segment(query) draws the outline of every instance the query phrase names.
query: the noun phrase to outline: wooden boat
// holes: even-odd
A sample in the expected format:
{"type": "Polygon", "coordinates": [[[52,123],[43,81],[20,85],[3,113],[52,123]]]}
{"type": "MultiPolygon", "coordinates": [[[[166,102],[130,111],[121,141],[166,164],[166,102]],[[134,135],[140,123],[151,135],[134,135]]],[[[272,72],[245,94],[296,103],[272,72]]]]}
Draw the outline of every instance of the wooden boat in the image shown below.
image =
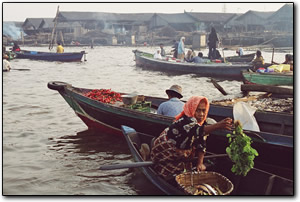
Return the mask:
{"type": "MultiPolygon", "coordinates": [[[[294,184],[293,180],[288,179],[264,170],[253,168],[245,177],[236,175],[231,172],[232,163],[228,157],[220,157],[219,158],[217,154],[213,159],[214,154],[207,152],[206,156],[213,158],[209,158],[211,164],[206,164],[207,162],[205,158],[203,162],[207,165],[207,171],[211,171],[219,173],[229,179],[233,184],[234,188],[230,195],[284,195],[288,196],[294,194],[294,184]]],[[[146,134],[136,132],[134,129],[126,126],[122,126],[122,130],[130,150],[135,162],[145,162],[140,153],[138,148],[141,148],[141,144],[147,143],[150,149],[153,141],[153,136],[146,134]]],[[[148,179],[152,183],[163,192],[168,195],[185,195],[185,193],[176,183],[176,181],[167,181],[160,177],[151,166],[144,166],[139,168],[148,179]]]]}
{"type": "Polygon", "coordinates": [[[241,71],[246,70],[253,67],[251,63],[247,64],[243,63],[236,64],[226,63],[205,63],[201,64],[184,62],[180,62],[180,60],[172,60],[171,58],[167,59],[158,60],[160,59],[154,59],[152,54],[147,53],[136,50],[134,50],[136,66],[138,66],[148,70],[153,70],[167,72],[167,73],[194,74],[201,75],[199,76],[215,77],[241,80],[241,71]]]}
{"type": "MultiPolygon", "coordinates": [[[[127,125],[134,128],[139,132],[147,133],[157,137],[173,120],[173,118],[152,113],[135,110],[124,107],[122,102],[114,104],[106,104],[89,98],[83,95],[93,89],[78,88],[74,87],[70,84],[56,81],[48,83],[48,89],[57,90],[75,112],[78,117],[90,128],[96,128],[110,134],[117,134],[122,135],[120,128],[121,125],[127,125]]],[[[283,167],[292,168],[294,163],[293,158],[293,115],[281,113],[257,112],[255,116],[262,132],[245,131],[245,133],[252,137],[254,146],[258,151],[260,155],[257,160],[263,163],[271,162],[283,167]],[[275,130],[277,134],[269,132],[267,130],[275,130]],[[282,135],[278,134],[282,132],[282,135]]],[[[224,152],[227,146],[228,142],[226,135],[229,131],[214,131],[208,139],[207,144],[211,151],[216,153],[220,153],[224,152]]],[[[233,117],[232,112],[232,107],[217,106],[212,104],[209,111],[208,117],[219,121],[227,117],[233,117]]],[[[160,103],[167,101],[167,99],[145,96],[138,96],[147,102],[151,102],[152,111],[156,111],[160,103]]]]}
{"type": "MultiPolygon", "coordinates": [[[[254,59],[255,55],[255,53],[251,53],[253,54],[247,54],[240,56],[231,56],[225,57],[225,62],[243,63],[249,63],[254,59]]],[[[224,62],[224,58],[221,58],[221,61],[224,62]]],[[[208,57],[204,57],[205,59],[209,59],[208,57]]]]}
{"type": "Polygon", "coordinates": [[[263,73],[246,71],[242,71],[242,75],[244,83],[247,84],[252,84],[250,83],[256,84],[269,85],[273,85],[277,86],[278,85],[282,85],[293,86],[294,82],[293,81],[293,72],[282,73],[272,72],[265,72],[263,73]]]}
{"type": "Polygon", "coordinates": [[[292,97],[294,93],[293,88],[290,88],[278,86],[269,85],[255,84],[242,84],[241,87],[241,91],[248,93],[249,91],[253,91],[264,92],[271,93],[279,95],[286,95],[292,97]]]}
{"type": "Polygon", "coordinates": [[[61,53],[47,52],[29,51],[23,50],[19,52],[15,52],[16,54],[16,58],[27,59],[38,60],[53,61],[70,62],[81,61],[83,55],[86,54],[85,51],[77,52],[61,53]]]}

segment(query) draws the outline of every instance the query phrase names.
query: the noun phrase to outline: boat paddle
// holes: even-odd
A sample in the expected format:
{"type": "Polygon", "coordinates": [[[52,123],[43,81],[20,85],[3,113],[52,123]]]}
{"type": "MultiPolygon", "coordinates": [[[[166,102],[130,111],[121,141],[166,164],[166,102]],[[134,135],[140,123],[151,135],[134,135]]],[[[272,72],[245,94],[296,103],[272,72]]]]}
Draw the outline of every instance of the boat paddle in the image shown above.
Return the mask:
{"type": "MultiPolygon", "coordinates": [[[[135,162],[124,164],[120,164],[106,165],[100,166],[99,170],[112,170],[119,169],[130,168],[147,167],[155,164],[151,161],[145,161],[143,162],[135,162]]],[[[229,156],[226,154],[216,154],[212,155],[206,156],[204,158],[206,159],[220,157],[224,157],[229,156]]],[[[195,159],[197,158],[193,159],[191,160],[197,160],[195,159]]]]}
{"type": "Polygon", "coordinates": [[[273,50],[272,54],[271,65],[273,63],[274,53],[274,47],[273,50]]]}
{"type": "Polygon", "coordinates": [[[14,69],[9,69],[11,70],[24,71],[30,71],[30,69],[18,69],[12,68],[14,69]]]}
{"type": "Polygon", "coordinates": [[[219,85],[215,79],[211,78],[211,81],[216,88],[224,95],[228,95],[228,93],[219,85]]]}

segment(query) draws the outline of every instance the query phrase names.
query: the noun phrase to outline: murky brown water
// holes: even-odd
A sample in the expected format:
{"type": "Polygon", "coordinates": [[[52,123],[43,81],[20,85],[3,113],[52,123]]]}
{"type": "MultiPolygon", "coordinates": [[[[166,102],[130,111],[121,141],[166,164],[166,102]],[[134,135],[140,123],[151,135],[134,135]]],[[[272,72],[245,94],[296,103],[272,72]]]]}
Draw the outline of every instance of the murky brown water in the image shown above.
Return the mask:
{"type": "MultiPolygon", "coordinates": [[[[58,93],[47,88],[47,83],[52,80],[67,82],[77,87],[96,88],[110,88],[115,91],[126,92],[134,92],[154,96],[166,97],[164,90],[177,83],[183,87],[183,99],[187,100],[191,95],[204,95],[210,100],[229,98],[240,96],[240,81],[220,81],[219,83],[230,95],[224,96],[209,82],[210,78],[200,77],[193,75],[187,75],[171,76],[158,72],[145,71],[135,67],[134,56],[131,47],[95,47],[91,49],[87,47],[65,47],[65,51],[69,52],[85,50],[88,54],[86,62],[76,63],[70,63],[35,61],[24,59],[18,59],[11,61],[12,68],[27,68],[31,71],[19,71],[15,70],[3,73],[3,195],[150,195],[163,194],[152,185],[143,175],[137,171],[127,169],[108,171],[98,171],[99,166],[104,164],[132,162],[131,156],[125,140],[87,129],[86,125],[81,121],[58,93]]],[[[27,50],[48,51],[46,47],[22,47],[27,50]]],[[[279,62],[284,60],[285,53],[276,53],[274,59],[279,62]]],[[[153,53],[157,47],[142,47],[138,49],[153,53]]],[[[262,53],[267,62],[270,62],[272,53],[262,53]]],[[[234,55],[234,51],[226,51],[225,55],[234,55]]],[[[167,52],[172,48],[166,47],[167,52]]],[[[206,56],[208,51],[203,51],[206,56]]]]}

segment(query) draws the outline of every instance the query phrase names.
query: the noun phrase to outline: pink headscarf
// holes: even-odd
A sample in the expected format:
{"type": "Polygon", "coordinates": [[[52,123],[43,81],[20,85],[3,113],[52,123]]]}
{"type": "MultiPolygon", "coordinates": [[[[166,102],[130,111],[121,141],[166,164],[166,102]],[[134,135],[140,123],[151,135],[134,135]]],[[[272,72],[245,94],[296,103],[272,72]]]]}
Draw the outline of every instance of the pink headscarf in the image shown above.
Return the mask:
{"type": "Polygon", "coordinates": [[[204,119],[200,122],[197,122],[201,125],[203,124],[206,119],[207,115],[208,115],[209,107],[209,103],[207,98],[202,96],[192,96],[185,104],[183,110],[180,114],[175,117],[175,121],[176,120],[180,119],[183,115],[185,115],[189,117],[194,117],[196,111],[199,104],[201,100],[204,100],[206,104],[206,108],[205,115],[204,119]]]}

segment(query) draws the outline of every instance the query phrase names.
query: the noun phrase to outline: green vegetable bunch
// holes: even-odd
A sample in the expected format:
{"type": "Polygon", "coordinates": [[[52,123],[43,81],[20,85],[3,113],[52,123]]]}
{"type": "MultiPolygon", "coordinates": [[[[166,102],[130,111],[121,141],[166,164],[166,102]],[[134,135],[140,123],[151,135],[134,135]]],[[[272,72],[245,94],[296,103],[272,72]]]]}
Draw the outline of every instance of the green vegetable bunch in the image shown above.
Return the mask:
{"type": "Polygon", "coordinates": [[[251,146],[251,142],[252,144],[251,138],[244,134],[243,131],[241,124],[239,121],[235,121],[234,125],[235,129],[232,134],[226,134],[229,139],[229,147],[226,148],[226,153],[227,153],[234,164],[232,168],[231,167],[231,171],[237,175],[241,175],[246,176],[249,171],[254,167],[254,160],[255,156],[258,156],[258,152],[253,148],[251,146]]]}

